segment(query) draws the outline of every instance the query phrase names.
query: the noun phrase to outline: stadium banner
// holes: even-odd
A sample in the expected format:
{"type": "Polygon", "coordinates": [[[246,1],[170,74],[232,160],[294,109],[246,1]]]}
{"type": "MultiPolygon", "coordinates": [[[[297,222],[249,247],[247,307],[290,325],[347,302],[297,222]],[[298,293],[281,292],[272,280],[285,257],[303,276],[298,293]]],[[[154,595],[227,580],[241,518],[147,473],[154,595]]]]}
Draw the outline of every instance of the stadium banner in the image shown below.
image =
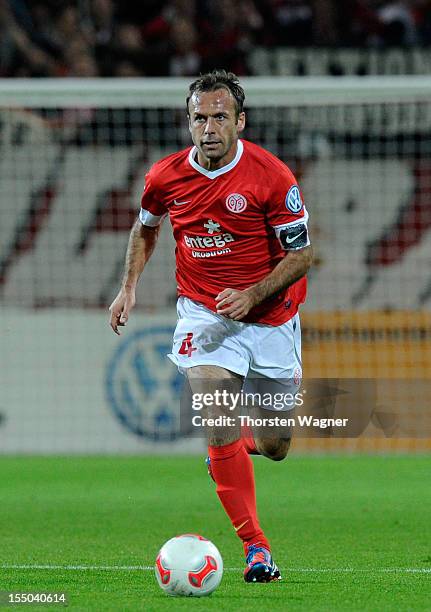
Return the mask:
{"type": "Polygon", "coordinates": [[[184,438],[178,428],[178,406],[182,377],[166,357],[171,347],[171,340],[176,318],[174,311],[150,316],[134,312],[129,324],[120,337],[114,335],[108,324],[108,312],[67,309],[28,311],[4,309],[7,326],[2,342],[0,385],[2,390],[0,408],[0,453],[82,454],[115,453],[169,453],[198,452],[204,448],[203,442],[184,438]]]}
{"type": "MultiPolygon", "coordinates": [[[[119,338],[109,329],[107,311],[87,309],[46,308],[37,310],[3,309],[6,324],[1,353],[0,453],[7,454],[141,454],[204,453],[206,437],[185,426],[184,413],[180,409],[185,380],[166,356],[170,351],[176,315],[172,308],[157,314],[136,310],[119,338]]],[[[319,314],[303,312],[303,366],[306,373],[303,385],[309,395],[302,414],[315,416],[317,405],[319,418],[325,417],[324,429],[295,432],[295,451],[425,451],[431,448],[429,401],[431,384],[427,375],[431,362],[423,362],[423,354],[431,355],[428,337],[431,319],[425,314],[410,315],[408,327],[402,314],[355,313],[355,325],[347,325],[347,314],[319,314]],[[327,417],[348,417],[349,425],[355,425],[354,431],[327,429],[327,417]],[[322,384],[337,389],[337,409],[321,402],[322,384]],[[398,354],[398,369],[392,371],[379,368],[378,364],[389,363],[392,354],[398,354]],[[352,412],[352,398],[356,398],[357,409],[352,412]],[[312,397],[319,398],[312,411],[312,397]],[[400,354],[400,340],[405,348],[400,354]]]]}
{"type": "Polygon", "coordinates": [[[265,47],[255,47],[250,56],[250,65],[254,75],[294,76],[298,75],[307,76],[317,76],[330,75],[335,76],[354,75],[362,77],[365,75],[400,75],[429,74],[431,63],[431,54],[429,49],[419,47],[382,49],[376,48],[322,48],[280,47],[273,49],[265,47]]]}

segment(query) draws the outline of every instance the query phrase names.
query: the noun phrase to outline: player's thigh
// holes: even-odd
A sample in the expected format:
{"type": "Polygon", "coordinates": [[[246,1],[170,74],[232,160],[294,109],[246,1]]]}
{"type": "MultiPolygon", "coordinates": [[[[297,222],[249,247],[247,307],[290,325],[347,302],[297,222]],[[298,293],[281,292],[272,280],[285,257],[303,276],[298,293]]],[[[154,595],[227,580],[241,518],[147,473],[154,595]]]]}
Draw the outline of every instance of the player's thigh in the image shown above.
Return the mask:
{"type": "Polygon", "coordinates": [[[233,398],[240,396],[243,383],[243,377],[227,369],[218,366],[208,365],[200,365],[187,368],[186,373],[192,397],[198,399],[201,406],[202,416],[208,423],[205,428],[209,444],[215,446],[222,446],[237,440],[240,436],[240,426],[233,409],[233,398]]]}
{"type": "Polygon", "coordinates": [[[213,365],[199,365],[188,368],[186,374],[189,381],[208,380],[239,380],[242,384],[243,377],[229,370],[229,369],[213,365]]]}

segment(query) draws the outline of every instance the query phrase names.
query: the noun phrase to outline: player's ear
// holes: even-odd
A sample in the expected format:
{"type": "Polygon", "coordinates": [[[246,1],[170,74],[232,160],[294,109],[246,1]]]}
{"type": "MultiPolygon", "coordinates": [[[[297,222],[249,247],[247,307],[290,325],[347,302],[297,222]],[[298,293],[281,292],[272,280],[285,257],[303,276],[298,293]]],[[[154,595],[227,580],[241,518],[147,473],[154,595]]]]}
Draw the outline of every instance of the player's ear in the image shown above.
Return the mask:
{"type": "Polygon", "coordinates": [[[244,130],[246,121],[245,118],[245,114],[246,113],[242,112],[238,115],[237,125],[237,129],[238,133],[242,132],[244,130]]]}
{"type": "Polygon", "coordinates": [[[191,128],[191,118],[189,113],[187,113],[188,124],[188,128],[190,132],[192,131],[191,128]]]}

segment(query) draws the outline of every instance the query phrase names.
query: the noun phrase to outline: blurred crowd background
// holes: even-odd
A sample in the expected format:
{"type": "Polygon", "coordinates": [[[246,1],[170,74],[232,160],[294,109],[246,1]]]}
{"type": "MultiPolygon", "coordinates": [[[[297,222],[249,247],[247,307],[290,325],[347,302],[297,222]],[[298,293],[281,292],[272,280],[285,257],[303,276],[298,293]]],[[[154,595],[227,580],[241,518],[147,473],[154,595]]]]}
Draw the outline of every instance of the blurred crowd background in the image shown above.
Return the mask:
{"type": "Polygon", "coordinates": [[[249,55],[259,46],[267,49],[283,47],[367,48],[375,49],[427,47],[431,40],[431,0],[144,0],[140,2],[113,0],[0,0],[0,77],[190,76],[222,65],[240,75],[254,74],[249,55]]]}

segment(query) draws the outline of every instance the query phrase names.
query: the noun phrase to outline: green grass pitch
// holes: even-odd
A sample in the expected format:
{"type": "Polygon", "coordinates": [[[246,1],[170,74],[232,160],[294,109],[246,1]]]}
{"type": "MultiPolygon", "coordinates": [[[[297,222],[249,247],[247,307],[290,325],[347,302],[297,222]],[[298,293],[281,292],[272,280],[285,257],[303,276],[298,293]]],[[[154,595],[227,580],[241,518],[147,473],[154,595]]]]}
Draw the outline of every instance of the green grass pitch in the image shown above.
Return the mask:
{"type": "MultiPolygon", "coordinates": [[[[293,455],[283,462],[274,463],[259,457],[254,459],[261,521],[272,543],[274,556],[284,576],[282,583],[245,585],[242,578],[243,559],[241,546],[221,508],[201,457],[63,458],[0,458],[0,591],[41,592],[67,591],[71,610],[162,610],[321,611],[431,610],[431,456],[402,456],[302,457],[293,455]],[[159,547],[171,536],[187,532],[201,533],[213,541],[221,551],[226,568],[219,590],[207,598],[169,598],[158,589],[152,570],[132,568],[136,566],[152,566],[159,547]]],[[[47,606],[26,606],[27,610],[47,609],[47,606]]]]}

